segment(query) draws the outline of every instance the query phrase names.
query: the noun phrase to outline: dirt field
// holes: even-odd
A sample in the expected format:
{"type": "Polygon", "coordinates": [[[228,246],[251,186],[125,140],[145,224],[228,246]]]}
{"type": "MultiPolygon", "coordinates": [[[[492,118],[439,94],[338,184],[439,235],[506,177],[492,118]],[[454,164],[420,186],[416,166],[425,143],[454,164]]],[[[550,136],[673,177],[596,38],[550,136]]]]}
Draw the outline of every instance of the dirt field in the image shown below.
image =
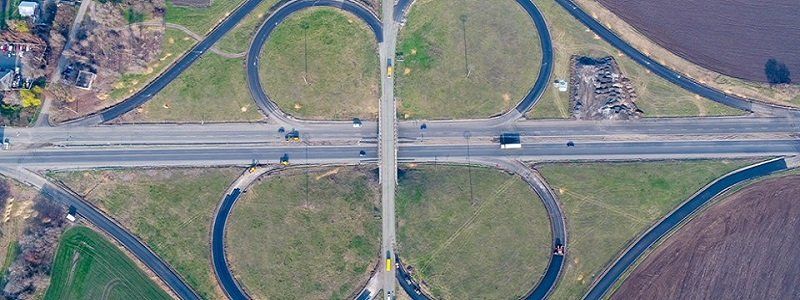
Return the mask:
{"type": "Polygon", "coordinates": [[[800,175],[793,175],[764,181],[745,188],[731,196],[690,222],[673,236],[666,241],[641,264],[614,295],[613,299],[666,299],[668,294],[670,299],[800,299],[800,257],[796,254],[800,245],[800,237],[796,234],[800,229],[800,202],[796,201],[800,193],[800,175]]]}
{"type": "Polygon", "coordinates": [[[796,54],[796,50],[800,48],[800,24],[795,20],[800,13],[800,4],[795,0],[778,0],[756,1],[739,0],[713,1],[687,0],[663,1],[597,0],[602,4],[632,25],[653,41],[686,59],[711,70],[733,77],[762,82],[766,82],[764,69],[767,59],[774,58],[786,64],[791,71],[800,72],[800,58],[796,54]]]}

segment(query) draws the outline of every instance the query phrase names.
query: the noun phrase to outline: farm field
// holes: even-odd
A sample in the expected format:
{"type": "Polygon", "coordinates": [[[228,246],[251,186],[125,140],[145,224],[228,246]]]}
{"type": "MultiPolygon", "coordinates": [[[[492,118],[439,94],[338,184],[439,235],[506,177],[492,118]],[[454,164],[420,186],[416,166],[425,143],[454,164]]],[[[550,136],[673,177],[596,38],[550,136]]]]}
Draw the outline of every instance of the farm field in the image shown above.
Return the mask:
{"type": "Polygon", "coordinates": [[[101,235],[86,227],[75,227],[66,231],[62,237],[54,260],[51,284],[44,297],[45,300],[112,299],[171,299],[169,295],[151,280],[138,268],[134,262],[101,235]]]}
{"type": "Polygon", "coordinates": [[[435,165],[409,166],[400,173],[396,204],[398,253],[405,263],[414,269],[414,277],[423,283],[423,288],[431,293],[436,299],[519,299],[532,289],[544,272],[549,261],[551,238],[549,220],[542,202],[528,184],[518,177],[491,168],[435,165]]]}
{"type": "Polygon", "coordinates": [[[365,283],[376,264],[380,249],[380,200],[377,180],[370,168],[337,167],[305,170],[286,170],[263,177],[239,199],[232,210],[226,232],[228,260],[233,273],[254,299],[353,299],[360,286],[365,283]]]}
{"type": "Polygon", "coordinates": [[[366,24],[354,16],[336,9],[328,8],[314,8],[304,10],[292,15],[275,29],[263,48],[259,70],[265,93],[286,113],[302,119],[349,120],[355,117],[366,119],[376,119],[378,111],[380,77],[376,39],[366,24]]]}
{"type": "Polygon", "coordinates": [[[649,254],[613,294],[613,299],[662,299],[665,294],[676,299],[700,298],[711,299],[800,299],[800,289],[796,284],[800,279],[800,256],[796,255],[796,249],[800,248],[800,237],[786,232],[797,232],[800,228],[800,204],[796,200],[800,195],[800,175],[791,175],[757,182],[730,195],[691,220],[649,254]]]}
{"type": "Polygon", "coordinates": [[[176,270],[183,279],[204,299],[221,299],[225,297],[218,288],[211,266],[210,239],[211,226],[215,210],[227,186],[237,178],[241,171],[233,168],[221,169],[212,169],[176,169],[110,170],[79,172],[62,172],[48,174],[53,178],[60,181],[101,209],[138,237],[159,256],[176,270]]]}
{"type": "Polygon", "coordinates": [[[757,1],[735,0],[686,0],[662,1],[598,0],[603,5],[633,26],[650,39],[676,54],[706,68],[730,76],[755,81],[766,82],[764,67],[767,60],[773,58],[786,64],[790,70],[800,71],[800,58],[795,51],[800,48],[800,25],[797,21],[797,17],[800,12],[800,3],[792,0],[775,0],[757,1]]]}
{"type": "Polygon", "coordinates": [[[552,299],[581,299],[595,279],[626,247],[655,222],[702,187],[723,174],[754,162],[745,160],[696,160],[690,161],[629,162],[605,163],[550,163],[536,166],[559,198],[566,218],[569,235],[568,255],[564,265],[563,276],[552,295],[552,299]]]}
{"type": "MultiPolygon", "coordinates": [[[[535,3],[547,20],[553,42],[554,58],[553,80],[558,79],[567,80],[570,76],[570,59],[573,55],[599,57],[612,56],[617,62],[623,74],[631,80],[638,95],[637,106],[644,111],[644,117],[708,116],[731,115],[738,115],[744,112],[706,99],[685,90],[652,73],[631,59],[623,55],[608,43],[601,39],[571,15],[553,0],[542,0],[535,3]]],[[[546,89],[539,101],[528,114],[528,118],[543,119],[571,118],[571,110],[569,92],[559,92],[552,84],[548,84],[546,89]]]]}
{"type": "Polygon", "coordinates": [[[397,110],[400,119],[450,119],[485,118],[506,112],[518,104],[534,85],[541,63],[541,47],[535,26],[523,8],[515,0],[497,0],[493,1],[471,0],[460,1],[450,0],[419,0],[411,7],[406,24],[399,33],[397,50],[404,54],[404,61],[396,63],[397,110]]]}

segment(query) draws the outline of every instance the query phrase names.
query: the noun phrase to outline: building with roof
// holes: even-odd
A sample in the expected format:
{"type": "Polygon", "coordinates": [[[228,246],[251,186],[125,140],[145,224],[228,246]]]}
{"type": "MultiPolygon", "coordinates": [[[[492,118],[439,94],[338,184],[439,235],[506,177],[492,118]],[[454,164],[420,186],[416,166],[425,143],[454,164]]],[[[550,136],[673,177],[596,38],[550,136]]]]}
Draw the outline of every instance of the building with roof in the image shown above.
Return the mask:
{"type": "Polygon", "coordinates": [[[36,9],[38,8],[38,4],[37,2],[27,1],[22,1],[18,6],[18,10],[20,15],[23,17],[31,17],[35,15],[36,13],[36,9]]]}

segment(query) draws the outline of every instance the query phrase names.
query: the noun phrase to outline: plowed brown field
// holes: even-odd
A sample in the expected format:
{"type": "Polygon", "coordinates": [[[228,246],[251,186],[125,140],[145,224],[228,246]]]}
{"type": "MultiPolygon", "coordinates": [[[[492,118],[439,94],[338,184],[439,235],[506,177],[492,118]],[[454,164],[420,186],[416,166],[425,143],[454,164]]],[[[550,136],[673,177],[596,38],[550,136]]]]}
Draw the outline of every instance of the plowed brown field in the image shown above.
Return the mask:
{"type": "Polygon", "coordinates": [[[613,295],[612,299],[800,299],[800,212],[800,174],[765,181],[750,186],[736,193],[692,220],[650,254],[613,295]]]}
{"type": "Polygon", "coordinates": [[[643,33],[647,37],[676,54],[694,63],[714,71],[734,77],[755,81],[766,82],[764,67],[768,59],[774,58],[788,66],[789,70],[795,74],[800,74],[800,56],[797,51],[800,47],[800,0],[681,0],[659,1],[623,0],[596,0],[643,33]]]}

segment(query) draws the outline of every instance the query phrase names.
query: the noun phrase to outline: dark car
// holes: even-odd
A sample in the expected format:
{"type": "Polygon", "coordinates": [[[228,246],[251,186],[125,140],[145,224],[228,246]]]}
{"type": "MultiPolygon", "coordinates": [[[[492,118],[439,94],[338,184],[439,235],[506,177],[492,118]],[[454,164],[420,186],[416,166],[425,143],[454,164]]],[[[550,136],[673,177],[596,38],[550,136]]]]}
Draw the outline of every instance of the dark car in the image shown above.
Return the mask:
{"type": "Polygon", "coordinates": [[[568,141],[567,143],[567,147],[574,147],[575,145],[573,141],[568,141]]]}

